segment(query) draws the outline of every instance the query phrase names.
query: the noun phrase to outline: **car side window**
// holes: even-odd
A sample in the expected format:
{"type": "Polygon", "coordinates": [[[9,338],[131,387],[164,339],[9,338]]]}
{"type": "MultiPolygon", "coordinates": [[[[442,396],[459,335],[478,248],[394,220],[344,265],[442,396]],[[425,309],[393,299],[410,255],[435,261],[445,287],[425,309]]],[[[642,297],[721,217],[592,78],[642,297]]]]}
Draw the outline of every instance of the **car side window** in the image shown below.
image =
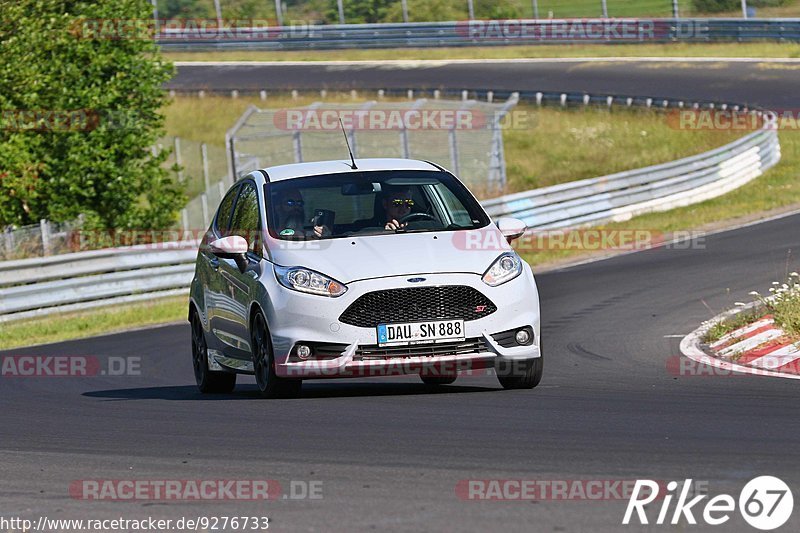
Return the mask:
{"type": "Polygon", "coordinates": [[[220,237],[225,237],[229,235],[230,222],[234,201],[238,193],[239,187],[233,187],[226,195],[223,199],[218,209],[214,225],[216,231],[220,237]]]}
{"type": "Polygon", "coordinates": [[[249,251],[258,256],[262,256],[262,246],[260,232],[260,220],[257,190],[253,183],[247,182],[242,186],[235,208],[231,226],[230,235],[241,236],[247,240],[249,251]]]}

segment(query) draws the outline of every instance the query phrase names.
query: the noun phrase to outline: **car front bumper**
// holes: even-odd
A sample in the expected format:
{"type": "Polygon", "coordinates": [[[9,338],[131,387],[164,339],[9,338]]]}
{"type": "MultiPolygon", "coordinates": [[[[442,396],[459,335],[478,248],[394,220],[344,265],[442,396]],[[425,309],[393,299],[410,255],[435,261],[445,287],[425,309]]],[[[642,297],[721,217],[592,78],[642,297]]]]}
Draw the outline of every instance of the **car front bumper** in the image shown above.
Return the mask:
{"type": "Polygon", "coordinates": [[[452,374],[490,368],[502,361],[519,362],[540,357],[540,322],[538,292],[530,268],[525,264],[523,273],[513,280],[497,287],[489,287],[475,274],[417,274],[357,281],[348,284],[348,291],[339,298],[327,298],[291,291],[276,284],[269,284],[269,306],[264,306],[272,340],[277,376],[295,378],[327,378],[428,373],[452,374]],[[424,277],[425,281],[414,286],[433,286],[456,285],[470,286],[481,292],[496,305],[497,311],[485,317],[465,322],[465,338],[482,343],[480,349],[464,354],[415,356],[411,354],[366,359],[358,356],[359,348],[378,345],[376,328],[359,327],[339,322],[339,317],[356,299],[369,292],[408,287],[410,277],[424,277]],[[300,361],[289,356],[296,343],[320,343],[346,346],[337,357],[300,361]],[[527,326],[533,327],[534,336],[533,345],[505,348],[492,339],[493,334],[527,326]]]}

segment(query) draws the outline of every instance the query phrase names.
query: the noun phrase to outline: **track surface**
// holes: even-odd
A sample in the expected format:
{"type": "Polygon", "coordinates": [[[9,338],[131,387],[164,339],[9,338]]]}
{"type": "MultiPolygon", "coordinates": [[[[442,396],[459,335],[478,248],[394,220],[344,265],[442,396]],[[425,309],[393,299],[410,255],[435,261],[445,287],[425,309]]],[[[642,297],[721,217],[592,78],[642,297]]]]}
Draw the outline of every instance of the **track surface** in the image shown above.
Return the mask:
{"type": "Polygon", "coordinates": [[[279,64],[224,66],[179,65],[176,77],[168,84],[169,88],[179,90],[196,90],[203,89],[223,91],[237,90],[340,89],[476,89],[562,91],[678,98],[732,102],[776,108],[788,108],[797,105],[797,89],[800,85],[800,63],[753,63],[692,61],[678,62],[656,61],[572,61],[563,63],[526,61],[522,62],[432,62],[370,63],[323,65],[283,65],[279,64]]]}
{"type": "MultiPolygon", "coordinates": [[[[429,393],[413,378],[308,383],[300,400],[258,401],[251,379],[231,396],[202,397],[192,385],[188,326],[180,325],[12,352],[17,354],[141,356],[142,377],[65,379],[4,379],[0,417],[5,482],[0,494],[6,512],[85,517],[112,514],[133,518],[154,514],[171,516],[230,513],[267,513],[278,530],[390,528],[396,530],[492,530],[500,525],[509,531],[617,530],[625,502],[467,502],[455,497],[456,482],[469,478],[580,479],[707,479],[711,492],[738,492],[749,478],[770,473],[800,487],[800,471],[795,450],[800,434],[796,418],[796,384],[787,380],[753,377],[678,377],[666,371],[668,360],[678,354],[678,339],[664,336],[686,333],[712,314],[702,302],[718,311],[754,288],[763,290],[786,273],[788,251],[800,249],[799,215],[780,220],[709,237],[704,250],[651,250],[540,276],[547,376],[538,390],[521,392],[500,391],[494,377],[464,377],[440,393],[429,393]],[[323,501],[157,505],[71,501],[66,492],[71,481],[89,478],[134,479],[257,478],[324,481],[323,501]]],[[[731,529],[746,529],[738,516],[731,529]]]]}
{"type": "MultiPolygon", "coordinates": [[[[195,391],[191,371],[188,324],[13,351],[5,354],[123,356],[141,357],[141,376],[80,378],[0,378],[0,459],[4,482],[0,488],[0,515],[85,518],[116,517],[132,518],[246,514],[271,516],[273,529],[281,531],[496,531],[612,531],[643,528],[620,526],[626,501],[474,502],[457,498],[455,484],[464,479],[693,479],[707,481],[710,494],[738,493],[748,480],[759,475],[778,475],[796,489],[800,486],[800,471],[796,451],[800,430],[796,415],[797,384],[786,380],[756,377],[675,377],[666,366],[678,354],[678,337],[754,289],[765,292],[770,282],[797,268],[796,251],[800,246],[799,215],[707,237],[704,249],[658,249],[539,275],[545,349],[545,379],[535,391],[501,391],[493,376],[466,377],[434,394],[410,378],[307,383],[299,400],[260,401],[249,377],[232,395],[205,398],[195,391]],[[69,498],[69,483],[82,479],[265,479],[278,479],[287,493],[290,480],[322,480],[324,499],[274,502],[148,503],[81,501],[69,498]]],[[[724,531],[752,531],[736,513],[724,531]]],[[[784,529],[797,531],[800,521],[795,515],[784,529]]],[[[694,90],[686,79],[678,89],[694,90]]],[[[486,75],[475,85],[497,80],[486,75]]]]}

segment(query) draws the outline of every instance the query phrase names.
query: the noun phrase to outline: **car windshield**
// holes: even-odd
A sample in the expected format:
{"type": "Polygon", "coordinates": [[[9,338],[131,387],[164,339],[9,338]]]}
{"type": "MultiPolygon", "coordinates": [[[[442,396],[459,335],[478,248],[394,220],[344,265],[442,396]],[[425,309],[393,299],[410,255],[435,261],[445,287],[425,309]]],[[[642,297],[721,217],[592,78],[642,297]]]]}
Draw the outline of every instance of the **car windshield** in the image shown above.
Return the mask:
{"type": "Polygon", "coordinates": [[[418,232],[451,231],[480,228],[489,224],[489,219],[474,198],[458,180],[448,173],[435,171],[373,171],[331,174],[275,182],[268,185],[268,220],[270,234],[275,238],[287,240],[299,240],[418,232]]]}

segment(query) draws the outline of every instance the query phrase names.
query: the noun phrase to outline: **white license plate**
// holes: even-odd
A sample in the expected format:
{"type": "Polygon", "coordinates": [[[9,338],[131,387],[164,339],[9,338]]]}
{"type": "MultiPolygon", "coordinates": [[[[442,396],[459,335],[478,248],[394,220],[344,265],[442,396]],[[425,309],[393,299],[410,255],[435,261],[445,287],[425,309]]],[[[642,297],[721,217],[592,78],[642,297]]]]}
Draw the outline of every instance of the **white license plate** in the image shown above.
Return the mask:
{"type": "Polygon", "coordinates": [[[445,320],[443,321],[436,321],[392,324],[381,324],[377,326],[378,342],[379,346],[396,346],[453,341],[460,341],[465,339],[464,320],[445,320]]]}

